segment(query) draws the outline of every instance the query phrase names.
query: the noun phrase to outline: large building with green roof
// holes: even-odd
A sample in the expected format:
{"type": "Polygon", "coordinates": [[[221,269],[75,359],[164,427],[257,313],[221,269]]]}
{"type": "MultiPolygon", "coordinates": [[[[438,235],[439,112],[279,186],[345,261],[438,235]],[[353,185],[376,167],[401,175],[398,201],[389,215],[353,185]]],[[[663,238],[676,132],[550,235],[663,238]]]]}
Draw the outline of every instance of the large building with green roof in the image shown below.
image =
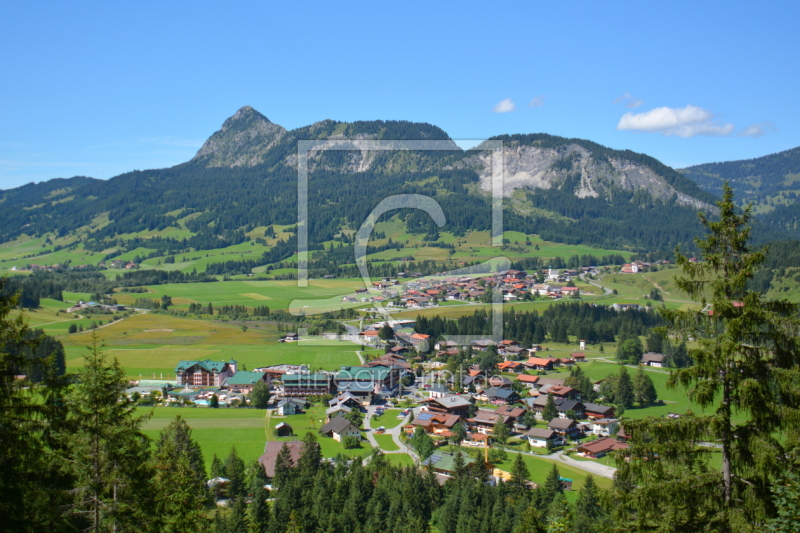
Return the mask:
{"type": "Polygon", "coordinates": [[[223,385],[227,379],[237,373],[238,365],[235,360],[226,361],[214,361],[207,359],[202,361],[180,361],[176,367],[176,380],[179,385],[184,385],[192,387],[205,387],[212,386],[219,387],[223,385]]]}
{"type": "Polygon", "coordinates": [[[267,374],[263,372],[247,371],[239,371],[228,379],[225,384],[227,389],[232,392],[237,392],[246,394],[250,393],[257,382],[267,382],[267,374]]]}

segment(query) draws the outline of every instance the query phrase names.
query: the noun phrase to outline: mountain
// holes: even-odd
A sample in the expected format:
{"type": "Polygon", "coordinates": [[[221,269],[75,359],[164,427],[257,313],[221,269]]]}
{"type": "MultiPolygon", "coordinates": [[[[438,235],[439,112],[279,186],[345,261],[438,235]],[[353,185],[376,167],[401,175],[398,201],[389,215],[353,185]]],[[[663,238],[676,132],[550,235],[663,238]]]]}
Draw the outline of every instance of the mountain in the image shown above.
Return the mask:
{"type": "MultiPolygon", "coordinates": [[[[332,258],[332,243],[346,244],[374,207],[389,194],[409,193],[431,196],[442,206],[448,224],[440,230],[423,211],[408,209],[386,215],[382,220],[393,219],[405,229],[397,234],[425,236],[425,245],[444,247],[470,232],[491,229],[491,203],[487,189],[491,153],[481,146],[462,152],[442,129],[429,124],[400,121],[361,121],[350,123],[325,120],[292,131],[274,123],[248,105],[226,120],[190,161],[170,168],[128,172],[105,181],[82,177],[54,180],[0,192],[0,243],[25,235],[59,239],[57,246],[76,247],[113,257],[135,249],[156,257],[229,247],[249,241],[267,249],[252,265],[271,263],[291,256],[297,245],[292,239],[297,210],[297,143],[301,140],[442,140],[442,151],[369,151],[353,149],[309,152],[309,239],[311,248],[320,250],[325,242],[332,258]],[[283,235],[265,240],[274,225],[283,235]]],[[[637,251],[670,250],[677,244],[685,245],[702,231],[696,216],[697,209],[711,210],[715,198],[683,175],[644,154],[609,149],[590,141],[535,134],[497,136],[490,140],[503,142],[505,163],[504,228],[558,242],[637,251]]]]}
{"type": "Polygon", "coordinates": [[[210,167],[226,167],[253,166],[263,163],[264,154],[284,137],[287,132],[282,126],[275,124],[250,106],[245,106],[240,109],[231,117],[224,122],[221,129],[210,137],[197,153],[193,160],[210,167]]]}
{"type": "Polygon", "coordinates": [[[752,203],[758,212],[767,213],[782,205],[792,203],[800,189],[800,147],[753,159],[702,164],[679,170],[683,175],[697,183],[702,189],[717,195],[721,194],[722,184],[727,181],[734,191],[738,202],[743,205],[752,203]]]}

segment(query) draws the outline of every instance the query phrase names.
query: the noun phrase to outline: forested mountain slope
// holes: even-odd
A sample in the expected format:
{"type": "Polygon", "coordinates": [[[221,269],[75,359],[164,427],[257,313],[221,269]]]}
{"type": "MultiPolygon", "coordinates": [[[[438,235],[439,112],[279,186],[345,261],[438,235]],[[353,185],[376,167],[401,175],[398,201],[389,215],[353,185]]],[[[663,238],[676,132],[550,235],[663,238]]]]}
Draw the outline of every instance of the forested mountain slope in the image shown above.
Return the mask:
{"type": "MultiPolygon", "coordinates": [[[[327,119],[290,132],[248,106],[241,109],[208,139],[192,160],[170,168],[128,172],[105,181],[82,177],[53,180],[0,192],[0,243],[25,235],[62,237],[71,235],[89,250],[119,253],[144,245],[165,254],[222,248],[255,238],[247,233],[258,227],[289,226],[288,233],[297,219],[297,142],[312,139],[418,140],[445,140],[446,151],[320,151],[309,154],[309,239],[311,248],[357,230],[371,210],[389,194],[414,193],[433,197],[441,204],[448,222],[440,230],[424,212],[414,210],[398,213],[409,234],[424,234],[431,243],[439,241],[439,230],[458,236],[491,228],[491,205],[487,187],[489,152],[480,147],[464,152],[457,147],[443,130],[429,124],[398,121],[339,122],[327,119]]],[[[689,242],[700,230],[696,216],[697,209],[708,209],[715,198],[678,173],[647,155],[609,149],[589,141],[540,134],[493,137],[503,143],[505,163],[505,230],[516,230],[557,242],[642,251],[665,249],[689,242]]],[[[288,241],[267,259],[275,261],[289,257],[297,245],[288,241]]]]}

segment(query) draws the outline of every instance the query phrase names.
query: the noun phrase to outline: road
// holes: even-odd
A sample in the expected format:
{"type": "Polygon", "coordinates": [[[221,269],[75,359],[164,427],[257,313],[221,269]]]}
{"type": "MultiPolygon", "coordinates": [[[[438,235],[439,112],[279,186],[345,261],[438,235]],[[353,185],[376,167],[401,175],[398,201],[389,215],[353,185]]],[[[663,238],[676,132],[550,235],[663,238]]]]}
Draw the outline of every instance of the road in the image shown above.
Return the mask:
{"type": "Polygon", "coordinates": [[[564,463],[595,475],[611,479],[613,479],[616,468],[608,466],[592,461],[577,461],[568,456],[563,454],[563,451],[559,451],[546,457],[559,460],[564,463]]]}
{"type": "MultiPolygon", "coordinates": [[[[408,423],[408,415],[404,420],[395,427],[387,430],[386,433],[392,435],[394,441],[399,448],[398,450],[390,451],[383,450],[384,454],[401,453],[405,453],[410,455],[413,459],[418,460],[418,457],[414,451],[406,446],[401,440],[400,436],[403,426],[408,423]]],[[[371,423],[376,410],[378,406],[368,406],[367,413],[364,422],[364,426],[366,430],[368,440],[373,447],[381,448],[375,439],[371,423]]]]}

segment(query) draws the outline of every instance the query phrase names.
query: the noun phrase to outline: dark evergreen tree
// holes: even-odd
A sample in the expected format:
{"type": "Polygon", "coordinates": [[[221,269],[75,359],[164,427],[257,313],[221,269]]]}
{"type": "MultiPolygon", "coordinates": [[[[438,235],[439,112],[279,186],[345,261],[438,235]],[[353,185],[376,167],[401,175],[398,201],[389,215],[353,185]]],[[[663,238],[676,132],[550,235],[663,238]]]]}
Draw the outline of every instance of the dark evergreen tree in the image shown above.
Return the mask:
{"type": "Polygon", "coordinates": [[[110,362],[96,334],[93,334],[90,346],[68,399],[70,407],[69,414],[73,429],[69,439],[68,464],[75,481],[72,514],[84,530],[96,531],[128,530],[148,527],[154,518],[148,510],[152,508],[152,471],[149,459],[149,440],[140,432],[144,419],[135,413],[135,405],[125,400],[124,392],[128,385],[124,372],[116,359],[110,362]]]}
{"type": "Polygon", "coordinates": [[[618,476],[630,489],[623,508],[636,515],[639,526],[677,530],[752,531],[763,530],[766,521],[778,514],[770,494],[789,464],[787,450],[795,445],[800,429],[800,343],[797,305],[782,301],[769,301],[746,285],[766,256],[764,252],[749,249],[749,209],[739,212],[733,202],[732,191],[726,186],[717,222],[700,216],[710,235],[697,242],[703,258],[695,262],[678,252],[676,261],[684,275],[676,279],[676,286],[700,304],[693,310],[662,310],[676,334],[697,338],[698,346],[688,351],[695,365],[674,371],[667,385],[684,387],[690,400],[697,402],[708,414],[684,416],[675,420],[651,419],[625,422],[625,430],[634,446],[623,452],[628,460],[619,462],[618,476]],[[721,467],[711,467],[696,445],[701,442],[716,442],[721,453],[721,467]]]}
{"type": "Polygon", "coordinates": [[[547,401],[545,406],[542,412],[542,417],[545,422],[548,423],[553,419],[559,417],[558,413],[553,395],[550,393],[548,393],[547,401]]]}
{"type": "Polygon", "coordinates": [[[229,480],[227,484],[227,497],[230,499],[246,496],[247,490],[245,476],[245,466],[244,462],[238,455],[235,445],[234,445],[223,464],[224,477],[229,480]]]}
{"type": "Polygon", "coordinates": [[[254,386],[250,394],[250,403],[252,407],[263,409],[267,408],[270,398],[270,394],[269,385],[265,382],[259,379],[254,386]]]}
{"type": "Polygon", "coordinates": [[[632,407],[635,399],[633,384],[625,366],[621,366],[616,384],[615,399],[615,404],[625,409],[628,409],[632,407]]]}
{"type": "Polygon", "coordinates": [[[155,515],[159,521],[161,530],[170,533],[179,533],[195,527],[196,523],[203,522],[209,499],[206,483],[206,473],[201,449],[191,436],[191,429],[179,415],[161,433],[152,458],[152,462],[154,473],[153,488],[155,492],[155,515]]]}

